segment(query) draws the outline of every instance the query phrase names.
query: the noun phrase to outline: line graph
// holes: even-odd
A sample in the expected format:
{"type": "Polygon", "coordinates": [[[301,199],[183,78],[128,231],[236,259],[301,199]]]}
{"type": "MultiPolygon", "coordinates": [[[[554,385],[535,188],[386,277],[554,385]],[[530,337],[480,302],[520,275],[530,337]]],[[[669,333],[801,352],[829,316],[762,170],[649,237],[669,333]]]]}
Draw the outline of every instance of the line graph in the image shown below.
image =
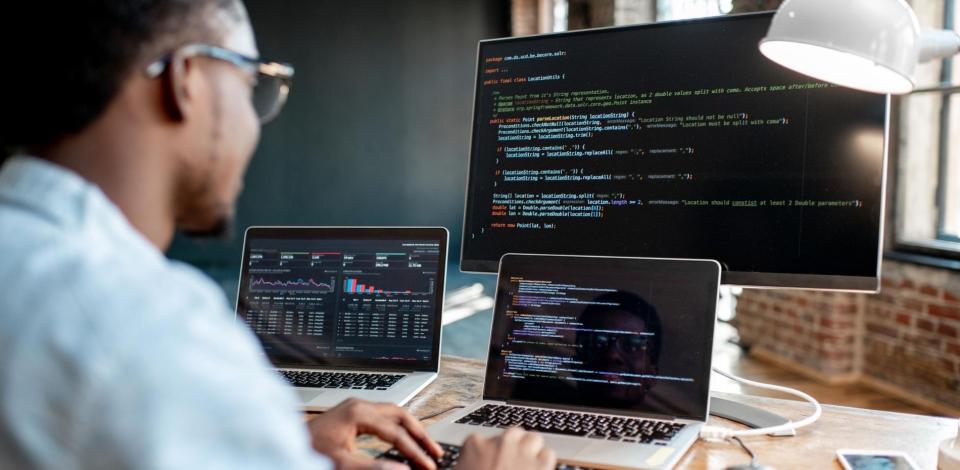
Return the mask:
{"type": "Polygon", "coordinates": [[[311,277],[307,278],[300,277],[287,279],[269,279],[262,277],[251,277],[250,286],[251,290],[269,290],[306,291],[320,293],[329,293],[334,291],[335,279],[330,277],[329,282],[324,282],[318,281],[311,277]]]}

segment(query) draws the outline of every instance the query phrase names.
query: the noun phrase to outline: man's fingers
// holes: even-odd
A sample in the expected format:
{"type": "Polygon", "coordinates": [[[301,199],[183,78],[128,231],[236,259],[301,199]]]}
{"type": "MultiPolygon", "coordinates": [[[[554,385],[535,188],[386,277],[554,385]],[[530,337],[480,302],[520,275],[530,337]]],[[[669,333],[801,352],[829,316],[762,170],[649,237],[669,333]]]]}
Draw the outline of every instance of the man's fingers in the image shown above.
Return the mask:
{"type": "Polygon", "coordinates": [[[409,434],[404,426],[399,423],[399,417],[393,412],[389,410],[378,409],[372,410],[373,418],[364,422],[364,430],[393,445],[405,456],[414,460],[421,467],[431,470],[436,468],[435,462],[428,456],[424,450],[409,434]]]}
{"type": "Polygon", "coordinates": [[[542,437],[539,433],[531,432],[527,432],[521,438],[518,444],[519,448],[524,455],[537,456],[544,447],[544,441],[542,437]]]}
{"type": "Polygon", "coordinates": [[[557,460],[555,452],[551,448],[544,446],[537,455],[537,459],[540,464],[540,468],[545,469],[554,469],[557,464],[557,460]]]}
{"type": "Polygon", "coordinates": [[[429,457],[423,448],[407,432],[401,425],[395,424],[396,429],[392,432],[394,439],[391,443],[404,455],[416,461],[417,465],[428,470],[432,470],[436,468],[434,460],[429,457]]]}
{"type": "Polygon", "coordinates": [[[402,463],[393,461],[385,460],[375,460],[372,470],[410,470],[409,466],[402,463]]]}
{"type": "Polygon", "coordinates": [[[443,450],[441,446],[429,437],[425,429],[419,421],[408,412],[402,408],[398,408],[402,425],[406,428],[407,432],[420,443],[422,447],[437,457],[443,456],[443,450]]]}
{"type": "MultiPolygon", "coordinates": [[[[441,447],[429,437],[422,425],[417,419],[404,409],[393,404],[386,403],[374,404],[376,422],[381,423],[384,421],[392,421],[396,423],[410,436],[418,443],[418,447],[438,457],[444,453],[441,447]]],[[[368,423],[374,425],[377,423],[368,423]]]]}
{"type": "Polygon", "coordinates": [[[394,461],[379,459],[375,460],[367,456],[348,452],[340,452],[328,456],[335,461],[336,470],[410,470],[410,467],[402,463],[394,461]]]}
{"type": "Polygon", "coordinates": [[[476,451],[480,451],[483,446],[488,442],[486,438],[481,437],[480,435],[475,433],[476,434],[470,434],[465,440],[463,444],[463,449],[472,449],[476,451]]]}
{"type": "Polygon", "coordinates": [[[520,427],[515,426],[511,426],[502,433],[500,438],[502,443],[508,445],[514,445],[518,443],[525,433],[520,427]]]}

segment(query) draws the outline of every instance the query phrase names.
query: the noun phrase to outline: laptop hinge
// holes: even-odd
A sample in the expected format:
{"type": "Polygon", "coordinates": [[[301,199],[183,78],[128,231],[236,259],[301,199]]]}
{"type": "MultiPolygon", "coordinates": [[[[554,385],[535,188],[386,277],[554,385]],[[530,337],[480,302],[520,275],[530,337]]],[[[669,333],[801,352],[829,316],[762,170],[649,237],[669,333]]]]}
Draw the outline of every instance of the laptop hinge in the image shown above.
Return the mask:
{"type": "Polygon", "coordinates": [[[274,364],[272,368],[279,369],[293,369],[308,370],[322,372],[352,372],[375,373],[411,374],[420,371],[405,369],[375,368],[361,367],[336,367],[324,366],[302,365],[278,365],[274,364]]]}

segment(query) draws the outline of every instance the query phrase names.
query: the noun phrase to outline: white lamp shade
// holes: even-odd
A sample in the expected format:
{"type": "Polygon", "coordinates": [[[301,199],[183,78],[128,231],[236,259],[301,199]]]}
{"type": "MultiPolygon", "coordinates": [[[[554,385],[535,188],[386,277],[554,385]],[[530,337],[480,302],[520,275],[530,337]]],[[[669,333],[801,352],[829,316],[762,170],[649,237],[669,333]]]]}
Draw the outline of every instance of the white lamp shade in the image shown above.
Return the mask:
{"type": "Polygon", "coordinates": [[[759,45],[762,54],[781,65],[814,78],[844,86],[872,92],[902,94],[914,89],[913,75],[918,61],[921,41],[919,23],[911,8],[902,0],[786,0],[775,14],[767,35],[759,45]]]}

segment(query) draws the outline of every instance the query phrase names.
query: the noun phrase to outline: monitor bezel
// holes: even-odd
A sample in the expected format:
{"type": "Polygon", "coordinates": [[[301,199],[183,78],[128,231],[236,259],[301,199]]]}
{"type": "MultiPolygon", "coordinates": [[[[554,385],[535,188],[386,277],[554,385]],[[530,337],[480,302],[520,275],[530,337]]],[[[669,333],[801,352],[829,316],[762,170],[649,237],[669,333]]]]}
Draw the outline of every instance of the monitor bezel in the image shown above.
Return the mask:
{"type": "MultiPolygon", "coordinates": [[[[727,286],[748,288],[816,290],[845,292],[876,293],[880,288],[880,278],[885,228],[890,130],[891,98],[889,94],[885,97],[884,138],[881,168],[879,222],[877,241],[877,262],[874,276],[858,276],[748,271],[731,271],[722,263],[721,283],[727,286]]],[[[562,32],[479,40],[476,52],[476,68],[472,106],[470,142],[466,179],[459,270],[464,273],[481,274],[496,274],[499,269],[499,261],[465,258],[465,247],[468,242],[468,214],[471,184],[475,155],[475,142],[477,130],[477,112],[480,95],[478,85],[483,66],[481,52],[484,45],[488,44],[520,41],[543,37],[556,37],[584,35],[605,32],[680,26],[692,24],[735,21],[760,17],[773,17],[774,11],[767,11],[691,19],[664,21],[644,24],[595,28],[562,32]]]]}
{"type": "Polygon", "coordinates": [[[278,368],[366,370],[407,372],[439,372],[439,363],[441,354],[442,322],[442,314],[444,306],[449,248],[449,231],[444,227],[359,226],[252,226],[245,229],[241,262],[241,267],[235,302],[235,315],[234,320],[247,327],[240,315],[241,304],[240,300],[247,291],[244,285],[244,279],[248,278],[250,239],[297,239],[301,240],[318,239],[415,240],[425,240],[438,241],[440,245],[440,267],[437,278],[436,293],[435,327],[431,341],[432,354],[430,359],[425,361],[402,361],[344,358],[332,358],[325,363],[282,360],[266,352],[267,359],[278,368]]]}

